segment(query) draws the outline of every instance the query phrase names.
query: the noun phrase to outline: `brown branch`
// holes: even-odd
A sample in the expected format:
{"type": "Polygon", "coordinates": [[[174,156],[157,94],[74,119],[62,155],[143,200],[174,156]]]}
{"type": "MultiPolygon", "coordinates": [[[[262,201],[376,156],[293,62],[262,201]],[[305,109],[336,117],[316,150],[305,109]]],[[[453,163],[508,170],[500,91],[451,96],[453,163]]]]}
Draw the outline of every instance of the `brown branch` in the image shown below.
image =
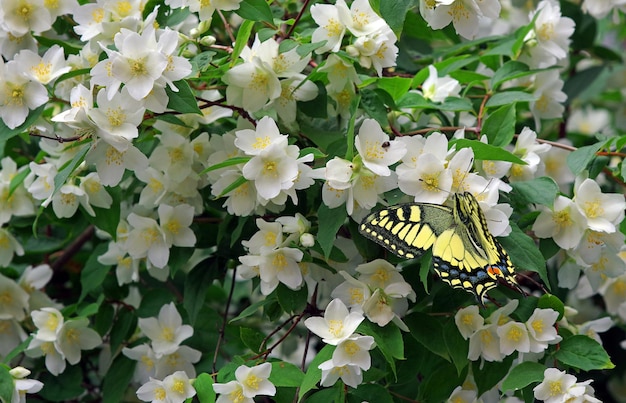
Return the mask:
{"type": "Polygon", "coordinates": [[[83,135],[80,135],[67,138],[61,137],[55,134],[54,137],[45,135],[40,132],[37,130],[33,130],[29,132],[29,136],[42,138],[51,140],[56,141],[60,143],[72,142],[81,140],[83,137],[83,135]]]}
{"type": "Polygon", "coordinates": [[[54,271],[59,270],[79,252],[84,244],[92,238],[95,232],[95,228],[92,224],[85,229],[82,234],[71,243],[68,247],[64,249],[60,255],[50,266],[54,271]]]}
{"type": "Polygon", "coordinates": [[[222,21],[224,25],[225,30],[227,33],[231,41],[233,44],[236,40],[233,34],[231,27],[229,23],[221,11],[222,10],[216,10],[222,21]]]}
{"type": "Polygon", "coordinates": [[[252,123],[256,128],[256,120],[250,116],[250,114],[242,108],[231,105],[223,104],[226,99],[221,99],[216,101],[212,101],[204,99],[200,97],[195,97],[199,101],[204,102],[204,104],[199,106],[200,109],[205,109],[214,106],[218,106],[236,111],[238,113],[244,118],[252,123]]]}

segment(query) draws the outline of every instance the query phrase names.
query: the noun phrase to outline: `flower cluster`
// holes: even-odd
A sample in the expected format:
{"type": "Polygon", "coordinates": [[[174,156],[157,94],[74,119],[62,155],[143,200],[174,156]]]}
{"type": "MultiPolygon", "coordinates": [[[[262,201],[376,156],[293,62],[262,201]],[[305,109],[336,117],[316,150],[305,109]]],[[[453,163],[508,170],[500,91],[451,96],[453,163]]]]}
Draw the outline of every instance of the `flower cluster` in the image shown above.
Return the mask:
{"type": "Polygon", "coordinates": [[[578,382],[576,377],[554,368],[547,368],[544,373],[544,378],[542,382],[533,389],[535,398],[544,402],[551,403],[570,401],[575,401],[593,403],[598,403],[602,401],[594,397],[594,389],[590,386],[591,381],[578,382]]]}
{"type": "Polygon", "coordinates": [[[367,0],[355,0],[349,8],[344,0],[338,0],[336,5],[316,4],[311,7],[311,15],[319,27],[312,33],[312,42],[325,42],[315,53],[336,52],[340,50],[344,36],[348,30],[354,37],[354,41],[344,49],[347,53],[358,60],[361,66],[365,68],[373,67],[381,77],[383,68],[395,66],[398,49],[395,45],[397,38],[385,21],[377,15],[367,0]]]}
{"type": "Polygon", "coordinates": [[[329,303],[324,313],[324,317],[309,317],[305,322],[306,327],[321,338],[324,343],[335,347],[331,359],[320,364],[318,368],[322,370],[321,386],[332,386],[340,378],[346,385],[356,388],[363,380],[362,371],[368,370],[371,365],[371,358],[369,352],[375,346],[373,337],[361,335],[355,332],[360,323],[364,320],[363,314],[353,309],[350,313],[346,306],[340,299],[336,298],[329,303]]]}
{"type": "Polygon", "coordinates": [[[339,272],[346,280],[333,290],[331,296],[339,299],[354,311],[361,311],[372,322],[376,323],[380,326],[384,326],[393,321],[400,327],[406,329],[406,326],[402,323],[401,318],[408,310],[408,300],[415,301],[415,293],[402,276],[399,269],[382,259],[377,259],[370,262],[356,266],[356,272],[360,274],[357,279],[343,271],[339,272]]]}
{"type": "Polygon", "coordinates": [[[276,393],[276,387],[267,379],[271,376],[272,365],[267,362],[256,366],[250,367],[243,365],[238,367],[235,371],[235,380],[225,383],[217,383],[213,384],[214,392],[221,394],[216,401],[218,403],[253,403],[254,396],[263,395],[274,396],[276,393]]]}
{"type": "Polygon", "coordinates": [[[175,386],[167,386],[166,390],[175,389],[165,394],[177,393],[181,396],[189,393],[189,387],[180,387],[189,383],[187,377],[195,378],[196,372],[193,364],[197,363],[201,357],[202,352],[180,343],[193,335],[194,329],[189,325],[183,325],[181,317],[173,303],[161,306],[158,317],[140,318],[138,325],[143,334],[148,337],[149,342],[132,347],[126,347],[121,351],[127,357],[138,362],[135,369],[134,380],[145,386],[143,390],[147,397],[151,394],[158,394],[163,387],[171,383],[175,386]]]}
{"type": "Polygon", "coordinates": [[[481,358],[487,361],[499,361],[516,351],[520,353],[543,353],[551,345],[557,343],[563,339],[558,335],[554,325],[559,315],[555,310],[536,308],[526,322],[519,322],[514,320],[509,316],[517,307],[519,300],[513,300],[505,306],[496,310],[486,319],[480,315],[477,306],[470,306],[459,310],[455,316],[455,323],[464,339],[469,339],[468,359],[474,361],[481,358]]]}
{"type": "Polygon", "coordinates": [[[102,345],[102,339],[98,333],[88,327],[89,319],[80,317],[75,319],[65,320],[60,311],[52,307],[45,307],[31,313],[32,320],[38,330],[33,334],[33,338],[25,351],[28,356],[35,357],[45,356],[46,367],[54,376],[62,373],[66,367],[66,361],[73,365],[78,363],[81,358],[81,350],[90,350],[102,345]]]}
{"type": "Polygon", "coordinates": [[[162,380],[152,378],[138,389],[136,393],[138,398],[144,401],[154,402],[183,403],[188,399],[196,395],[196,391],[191,384],[187,374],[183,371],[177,371],[172,374],[167,376],[162,380]]]}

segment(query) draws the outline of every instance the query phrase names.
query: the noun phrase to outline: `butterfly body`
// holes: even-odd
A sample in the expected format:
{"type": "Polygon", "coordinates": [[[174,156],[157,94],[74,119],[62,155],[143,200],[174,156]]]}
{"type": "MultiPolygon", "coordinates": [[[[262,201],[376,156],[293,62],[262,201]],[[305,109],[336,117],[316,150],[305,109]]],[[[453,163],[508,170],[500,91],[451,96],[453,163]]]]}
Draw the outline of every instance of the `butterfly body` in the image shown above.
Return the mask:
{"type": "Polygon", "coordinates": [[[364,236],[380,244],[398,256],[408,259],[418,257],[428,249],[432,249],[432,265],[440,278],[454,288],[459,288],[473,293],[480,302],[487,291],[497,286],[498,280],[502,279],[517,286],[514,276],[514,268],[507,253],[489,231],[485,217],[477,201],[470,192],[455,194],[452,207],[427,203],[409,203],[391,207],[371,214],[363,220],[359,230],[364,236]]]}

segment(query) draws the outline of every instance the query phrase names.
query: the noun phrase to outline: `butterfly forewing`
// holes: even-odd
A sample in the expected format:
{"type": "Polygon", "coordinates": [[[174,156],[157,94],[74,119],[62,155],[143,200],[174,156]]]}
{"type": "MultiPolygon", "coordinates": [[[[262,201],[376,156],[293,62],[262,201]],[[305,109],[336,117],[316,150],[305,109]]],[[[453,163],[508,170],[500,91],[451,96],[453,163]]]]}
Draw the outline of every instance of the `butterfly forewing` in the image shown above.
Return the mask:
{"type": "Polygon", "coordinates": [[[366,237],[380,244],[398,256],[405,258],[419,257],[422,253],[430,248],[442,232],[453,224],[452,210],[445,206],[430,204],[409,203],[378,211],[366,217],[360,227],[361,233],[366,237]]]}

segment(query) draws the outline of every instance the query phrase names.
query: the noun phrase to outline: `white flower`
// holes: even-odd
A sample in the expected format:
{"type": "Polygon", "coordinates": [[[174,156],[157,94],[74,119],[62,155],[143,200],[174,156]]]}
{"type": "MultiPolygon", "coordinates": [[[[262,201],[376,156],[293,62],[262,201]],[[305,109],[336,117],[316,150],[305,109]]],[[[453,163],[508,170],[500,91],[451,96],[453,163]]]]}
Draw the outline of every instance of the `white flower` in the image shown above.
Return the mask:
{"type": "Polygon", "coordinates": [[[359,325],[364,319],[363,314],[358,312],[348,312],[348,309],[340,299],[333,299],[328,305],[325,311],[323,318],[319,317],[314,317],[308,318],[305,322],[305,326],[312,332],[321,337],[324,343],[332,345],[337,345],[351,336],[359,325]]]}
{"type": "Polygon", "coordinates": [[[530,352],[530,344],[528,332],[523,323],[511,321],[497,328],[497,333],[500,339],[500,350],[503,355],[507,356],[513,353],[513,351],[526,352],[530,352]]]}
{"type": "Polygon", "coordinates": [[[566,130],[569,132],[580,133],[592,136],[603,132],[611,124],[611,116],[609,111],[605,109],[594,109],[587,105],[586,107],[573,110],[567,120],[566,130]]]}
{"type": "Polygon", "coordinates": [[[623,220],[626,203],[622,195],[614,194],[603,194],[597,182],[588,178],[583,180],[577,180],[574,189],[574,201],[581,214],[585,216],[589,228],[596,231],[601,231],[609,233],[615,232],[617,224],[623,220]]]}
{"type": "Polygon", "coordinates": [[[532,228],[536,236],[543,238],[553,238],[556,244],[564,249],[572,249],[577,246],[582,238],[587,227],[586,220],[573,201],[566,197],[558,195],[555,200],[552,209],[541,206],[541,212],[537,217],[532,228]]]}
{"type": "Polygon", "coordinates": [[[283,225],[279,222],[268,222],[258,217],[256,224],[259,229],[259,231],[252,236],[248,241],[242,241],[242,245],[246,247],[251,254],[259,254],[265,251],[272,251],[279,247],[283,242],[283,225]]]}
{"type": "Polygon", "coordinates": [[[253,181],[258,195],[267,200],[277,197],[281,192],[291,189],[298,176],[298,148],[294,145],[288,145],[286,138],[284,140],[273,144],[262,151],[245,164],[242,170],[243,176],[248,180],[253,181]]]}
{"type": "Polygon", "coordinates": [[[124,347],[122,350],[123,355],[129,358],[129,359],[137,361],[133,378],[134,381],[143,384],[149,381],[149,379],[156,376],[156,365],[157,359],[156,355],[152,349],[147,343],[130,348],[124,347]]]}
{"type": "Polygon", "coordinates": [[[157,167],[164,172],[166,172],[171,179],[175,181],[182,181],[188,177],[192,171],[192,164],[189,162],[193,160],[194,152],[193,147],[188,139],[174,132],[167,132],[157,136],[161,143],[153,150],[149,160],[151,165],[157,167]]]}
{"type": "Polygon", "coordinates": [[[183,325],[181,317],[173,303],[171,303],[161,307],[158,318],[140,318],[138,324],[139,328],[150,338],[153,350],[157,356],[170,354],[176,351],[182,341],[193,335],[193,328],[189,325],[183,325]]]}
{"type": "Polygon", "coordinates": [[[342,366],[335,366],[332,359],[324,362],[317,367],[322,370],[321,380],[320,385],[326,387],[334,385],[339,378],[347,385],[356,388],[361,384],[363,376],[361,368],[357,365],[350,364],[342,366]]]}
{"type": "Polygon", "coordinates": [[[48,8],[44,4],[44,0],[2,0],[1,9],[3,16],[3,30],[6,29],[15,37],[19,37],[32,31],[39,33],[49,30],[52,27],[53,19],[48,8]]]}
{"type": "Polygon", "coordinates": [[[66,363],[65,358],[57,343],[49,341],[43,341],[37,338],[33,338],[25,351],[26,356],[35,358],[45,356],[45,365],[48,371],[53,375],[58,375],[64,371],[66,367],[66,363]]]}
{"type": "MultiPolygon", "coordinates": [[[[0,117],[6,126],[13,129],[24,123],[29,113],[29,111],[35,109],[48,101],[48,94],[46,88],[40,83],[26,77],[22,72],[23,67],[13,60],[7,63],[0,61],[0,117]]],[[[5,14],[5,23],[7,22],[5,14]]]]}
{"type": "Polygon", "coordinates": [[[535,78],[534,85],[535,90],[533,94],[536,100],[530,102],[530,107],[534,117],[537,130],[540,126],[540,119],[548,119],[561,118],[565,107],[561,104],[567,100],[567,96],[562,90],[564,83],[557,70],[549,70],[549,71],[538,73],[535,78]]]}
{"type": "Polygon", "coordinates": [[[495,19],[500,15],[501,6],[499,1],[495,0],[484,1],[468,0],[420,0],[420,13],[432,29],[441,29],[448,25],[452,22],[457,33],[463,37],[469,39],[473,39],[477,33],[479,28],[479,18],[484,17],[495,19]]]}
{"type": "Polygon", "coordinates": [[[547,403],[560,403],[566,401],[568,392],[568,390],[574,386],[577,380],[575,376],[566,373],[555,368],[547,368],[544,372],[544,380],[533,389],[535,398],[543,401],[547,403]]]}
{"type": "Polygon", "coordinates": [[[362,310],[362,305],[371,297],[371,291],[367,284],[352,277],[344,271],[338,272],[347,280],[337,286],[331,293],[332,298],[340,298],[351,310],[362,310]]]}
{"type": "Polygon", "coordinates": [[[390,141],[388,135],[383,132],[378,122],[372,119],[366,119],[361,126],[359,130],[359,134],[355,136],[355,146],[362,158],[363,165],[375,174],[381,176],[390,176],[390,171],[389,166],[399,161],[406,153],[406,149],[403,143],[394,140],[390,141]]]}
{"type": "Polygon", "coordinates": [[[176,372],[164,378],[162,381],[152,378],[138,389],[136,393],[138,398],[144,401],[176,403],[182,403],[187,399],[195,396],[196,392],[191,384],[187,375],[182,371],[176,371],[176,372]]]}
{"type": "Polygon", "coordinates": [[[48,307],[44,307],[40,310],[36,310],[31,313],[32,320],[38,330],[34,337],[40,340],[53,342],[57,340],[61,329],[64,323],[63,315],[56,308],[48,307]]]}
{"type": "Polygon", "coordinates": [[[268,379],[271,373],[272,368],[271,364],[266,362],[254,367],[248,367],[244,365],[238,367],[235,372],[235,376],[237,380],[242,386],[242,392],[245,397],[251,398],[260,395],[265,395],[274,396],[276,392],[276,388],[268,379]]]}
{"type": "Polygon", "coordinates": [[[169,259],[169,249],[166,242],[165,234],[161,228],[154,219],[140,216],[132,212],[128,217],[128,222],[133,228],[130,232],[126,243],[126,247],[130,255],[134,258],[148,257],[151,264],[158,268],[163,268],[169,259]]]}
{"type": "Polygon", "coordinates": [[[102,340],[98,333],[92,329],[88,328],[89,322],[88,318],[80,317],[82,318],[73,319],[65,321],[58,334],[58,338],[55,344],[59,352],[63,354],[69,363],[73,365],[79,363],[81,356],[81,350],[89,350],[102,345],[102,340]]]}
{"type": "Polygon", "coordinates": [[[66,65],[63,48],[58,45],[53,45],[41,56],[27,49],[23,50],[15,56],[14,60],[22,67],[24,72],[28,77],[45,85],[49,83],[63,74],[70,71],[71,67],[66,65]]]}
{"type": "Polygon", "coordinates": [[[52,194],[55,188],[54,179],[57,173],[57,167],[50,163],[38,164],[30,161],[29,166],[31,173],[35,178],[27,187],[27,191],[37,200],[44,200],[49,198],[52,194]]]}
{"type": "Polygon", "coordinates": [[[399,165],[396,169],[398,176],[398,187],[406,194],[414,197],[414,201],[419,202],[441,204],[449,197],[453,184],[453,179],[451,171],[445,168],[445,163],[431,153],[424,153],[419,156],[416,161],[414,167],[406,164],[399,165]]]}
{"type": "Polygon", "coordinates": [[[477,305],[471,305],[467,307],[460,309],[455,315],[455,323],[457,327],[463,338],[467,340],[470,336],[484,325],[484,318],[479,314],[479,310],[477,305]]]}
{"type": "Polygon", "coordinates": [[[97,141],[94,146],[90,149],[85,158],[88,163],[95,164],[102,185],[109,186],[115,186],[119,184],[126,169],[135,172],[143,171],[148,168],[148,158],[128,140],[119,138],[115,142],[122,151],[105,141],[97,141]]]}
{"type": "Polygon", "coordinates": [[[332,356],[332,362],[337,367],[342,367],[346,365],[355,365],[364,370],[368,370],[371,365],[371,358],[369,352],[374,346],[374,338],[371,336],[367,336],[355,335],[339,343],[332,356]]]}
{"type": "Polygon", "coordinates": [[[458,81],[448,76],[438,77],[437,69],[432,65],[428,65],[429,75],[422,85],[422,94],[424,98],[432,101],[433,102],[443,102],[448,97],[455,97],[459,95],[461,88],[458,81]]]}
{"type": "Polygon", "coordinates": [[[562,17],[560,7],[558,2],[551,0],[542,0],[538,5],[536,11],[530,13],[529,19],[532,21],[535,15],[539,14],[536,18],[533,31],[529,32],[527,38],[534,38],[537,42],[537,46],[531,49],[531,54],[534,52],[541,52],[550,56],[542,63],[538,63],[537,67],[548,67],[555,64],[559,60],[564,59],[567,55],[570,40],[575,28],[575,24],[573,20],[567,17],[562,17]]]}
{"type": "Polygon", "coordinates": [[[31,372],[23,367],[19,366],[10,370],[9,373],[13,379],[13,392],[11,400],[11,403],[23,403],[26,401],[25,396],[26,393],[38,393],[43,387],[43,383],[37,380],[25,379],[31,372]]]}
{"type": "Polygon", "coordinates": [[[274,396],[276,393],[276,388],[268,379],[271,373],[272,368],[270,363],[265,363],[252,367],[248,367],[244,365],[238,367],[235,372],[236,380],[223,384],[216,383],[212,385],[215,392],[221,394],[216,402],[223,403],[227,402],[238,403],[252,403],[255,396],[260,395],[265,395],[274,396]]]}
{"type": "Polygon", "coordinates": [[[77,186],[72,184],[65,184],[52,196],[52,205],[55,215],[59,218],[68,218],[73,216],[77,210],[80,203],[90,215],[95,216],[95,212],[91,208],[88,203],[86,194],[84,190],[77,186]]]}
{"type": "MultiPolygon", "coordinates": [[[[15,319],[21,322],[25,317],[25,312],[28,308],[29,295],[13,280],[0,274],[0,301],[3,301],[0,305],[0,319],[15,319]]],[[[0,247],[6,238],[2,238],[3,235],[0,227],[0,247]]],[[[0,253],[3,251],[0,248],[0,253]]]]}
{"type": "Polygon", "coordinates": [[[117,91],[123,82],[129,94],[134,100],[140,100],[147,96],[153,88],[156,82],[162,75],[168,64],[168,58],[158,50],[154,29],[146,29],[141,34],[122,28],[120,32],[115,35],[114,39],[117,51],[112,51],[103,47],[109,58],[103,60],[91,70],[92,83],[106,86],[109,101],[117,91]]]}
{"type": "Polygon", "coordinates": [[[241,263],[250,267],[258,267],[258,271],[261,281],[261,291],[263,295],[268,295],[278,286],[279,282],[294,290],[299,289],[302,284],[302,274],[298,264],[302,259],[304,255],[302,251],[298,249],[285,247],[281,247],[273,250],[262,250],[260,255],[255,255],[241,256],[239,259],[241,263]]]}
{"type": "Polygon", "coordinates": [[[158,206],[159,221],[168,245],[172,245],[184,247],[193,247],[196,242],[196,236],[189,226],[192,224],[194,215],[194,207],[187,204],[181,204],[174,207],[162,204],[158,206]]]}
{"type": "Polygon", "coordinates": [[[128,91],[125,86],[121,93],[115,92],[108,98],[103,88],[98,92],[97,99],[98,107],[89,110],[88,114],[97,127],[96,132],[98,136],[121,152],[127,149],[130,141],[138,136],[138,127],[142,121],[145,109],[140,102],[134,100],[128,97],[128,91]]]}
{"type": "Polygon", "coordinates": [[[315,4],[311,7],[310,12],[312,17],[319,27],[312,33],[311,43],[326,41],[324,45],[317,49],[315,53],[322,53],[330,51],[335,52],[339,51],[343,37],[346,30],[346,25],[340,20],[338,6],[327,4],[315,4]]]}
{"type": "Polygon", "coordinates": [[[0,343],[0,355],[5,357],[15,348],[22,342],[27,339],[27,335],[23,329],[21,323],[14,319],[10,319],[6,320],[0,319],[0,333],[2,336],[3,343],[0,343]]]}
{"type": "Polygon", "coordinates": [[[555,344],[563,339],[557,334],[557,330],[554,326],[559,315],[558,312],[551,309],[544,309],[536,308],[530,318],[525,323],[527,328],[530,342],[530,352],[537,353],[545,351],[548,347],[548,345],[555,344]]]}
{"type": "Polygon", "coordinates": [[[468,359],[474,361],[481,357],[487,361],[501,361],[504,356],[501,351],[500,344],[500,340],[497,332],[498,326],[495,324],[490,324],[482,327],[477,330],[470,336],[469,341],[468,359]]]}
{"type": "Polygon", "coordinates": [[[255,129],[247,129],[239,130],[235,132],[236,139],[234,140],[234,144],[238,149],[242,150],[245,154],[254,156],[259,154],[268,147],[274,144],[283,142],[287,136],[281,134],[275,122],[272,118],[266,116],[258,121],[255,129]]]}
{"type": "Polygon", "coordinates": [[[243,107],[246,111],[253,112],[257,111],[265,106],[268,102],[277,98],[281,95],[282,88],[277,75],[269,64],[263,61],[258,57],[253,57],[252,61],[240,64],[227,71],[221,79],[227,84],[226,95],[229,103],[243,107]]]}

